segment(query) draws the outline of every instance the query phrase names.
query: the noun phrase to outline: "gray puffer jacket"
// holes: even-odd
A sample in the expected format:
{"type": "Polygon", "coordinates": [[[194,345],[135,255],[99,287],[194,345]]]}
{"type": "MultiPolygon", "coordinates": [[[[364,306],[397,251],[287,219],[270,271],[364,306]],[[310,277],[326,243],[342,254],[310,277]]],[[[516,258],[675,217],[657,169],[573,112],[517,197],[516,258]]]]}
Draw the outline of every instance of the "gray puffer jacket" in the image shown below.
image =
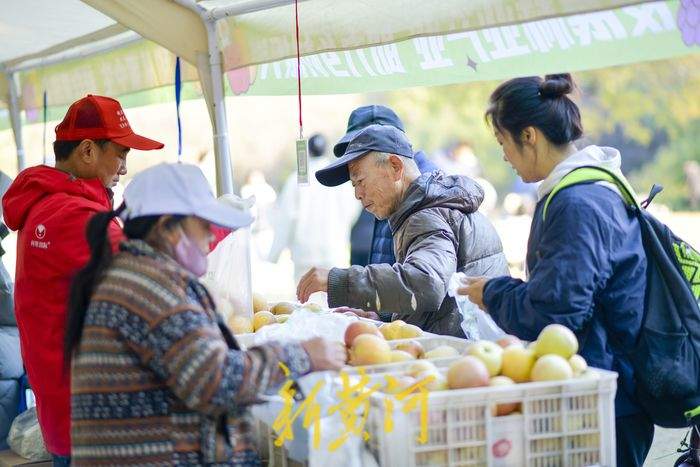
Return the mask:
{"type": "Polygon", "coordinates": [[[465,337],[461,327],[462,317],[454,299],[447,295],[448,282],[453,272],[460,271],[470,276],[482,276],[495,277],[509,274],[500,239],[491,222],[477,210],[483,199],[483,189],[471,179],[463,176],[445,176],[439,171],[422,175],[409,186],[403,201],[389,219],[394,239],[394,247],[397,263],[350,267],[346,269],[335,268],[330,271],[328,283],[328,300],[331,307],[346,306],[368,310],[394,313],[394,319],[400,319],[433,333],[465,337]]]}

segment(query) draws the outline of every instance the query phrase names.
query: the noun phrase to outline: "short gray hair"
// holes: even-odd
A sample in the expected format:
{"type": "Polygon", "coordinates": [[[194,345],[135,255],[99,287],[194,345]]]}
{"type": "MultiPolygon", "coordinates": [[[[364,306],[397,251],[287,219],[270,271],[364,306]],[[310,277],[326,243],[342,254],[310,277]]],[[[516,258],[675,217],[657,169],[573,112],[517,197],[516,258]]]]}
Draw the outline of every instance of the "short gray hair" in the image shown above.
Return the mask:
{"type": "Polygon", "coordinates": [[[417,167],[413,158],[411,158],[399,155],[383,152],[372,151],[370,154],[374,157],[376,166],[384,166],[388,162],[391,155],[395,155],[395,156],[400,158],[404,163],[404,165],[413,166],[417,167]]]}

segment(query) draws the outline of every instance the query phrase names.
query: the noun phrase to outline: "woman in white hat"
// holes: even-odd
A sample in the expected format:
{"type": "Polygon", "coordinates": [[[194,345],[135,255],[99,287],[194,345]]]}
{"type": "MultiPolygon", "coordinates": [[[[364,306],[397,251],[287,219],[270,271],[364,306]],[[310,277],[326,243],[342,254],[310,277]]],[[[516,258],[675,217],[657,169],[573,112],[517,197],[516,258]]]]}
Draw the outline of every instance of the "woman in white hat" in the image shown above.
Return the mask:
{"type": "Polygon", "coordinates": [[[124,203],[119,210],[97,215],[90,222],[87,233],[92,256],[87,266],[77,275],[72,286],[65,343],[67,363],[72,357],[72,465],[259,465],[248,406],[258,401],[260,394],[272,391],[287,379],[280,362],[289,370],[289,378],[296,378],[311,371],[340,369],[346,358],[344,346],[317,337],[299,344],[269,344],[242,351],[217,313],[211,297],[198,278],[205,273],[212,225],[235,229],[251,224],[251,216],[215,199],[201,171],[193,165],[162,164],[138,174],[124,192],[124,203]],[[106,226],[118,215],[123,219],[125,239],[116,255],[110,250],[106,226]]]}

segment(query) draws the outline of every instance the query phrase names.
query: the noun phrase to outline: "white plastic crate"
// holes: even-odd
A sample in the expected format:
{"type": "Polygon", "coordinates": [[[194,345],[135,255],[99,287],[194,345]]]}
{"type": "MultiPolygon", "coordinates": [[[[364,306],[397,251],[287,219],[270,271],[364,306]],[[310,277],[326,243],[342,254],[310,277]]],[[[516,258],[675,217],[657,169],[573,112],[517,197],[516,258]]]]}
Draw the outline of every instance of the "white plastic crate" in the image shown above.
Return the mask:
{"type": "Polygon", "coordinates": [[[615,466],[615,443],[614,402],[617,374],[612,372],[592,369],[591,376],[564,381],[519,384],[514,386],[480,388],[434,392],[429,394],[428,422],[428,441],[422,445],[418,440],[421,428],[419,408],[405,415],[402,410],[403,402],[395,401],[392,413],[393,431],[385,432],[385,419],[388,415],[385,400],[394,396],[381,393],[373,393],[366,428],[370,435],[368,445],[380,465],[410,467],[429,466],[542,467],[615,466]],[[521,414],[493,417],[491,410],[495,403],[521,402],[521,414]]]}
{"type": "MultiPolygon", "coordinates": [[[[441,346],[446,345],[452,347],[457,350],[460,357],[466,350],[471,341],[452,336],[448,336],[431,334],[416,338],[395,340],[387,341],[393,350],[399,343],[411,341],[417,341],[422,345],[425,351],[429,351],[441,346]]],[[[389,373],[400,371],[410,365],[413,361],[375,365],[368,365],[355,367],[351,366],[347,366],[342,370],[349,374],[356,374],[363,370],[366,374],[389,373]]],[[[451,357],[447,358],[427,359],[438,366],[442,363],[454,361],[457,357],[451,357]]]]}

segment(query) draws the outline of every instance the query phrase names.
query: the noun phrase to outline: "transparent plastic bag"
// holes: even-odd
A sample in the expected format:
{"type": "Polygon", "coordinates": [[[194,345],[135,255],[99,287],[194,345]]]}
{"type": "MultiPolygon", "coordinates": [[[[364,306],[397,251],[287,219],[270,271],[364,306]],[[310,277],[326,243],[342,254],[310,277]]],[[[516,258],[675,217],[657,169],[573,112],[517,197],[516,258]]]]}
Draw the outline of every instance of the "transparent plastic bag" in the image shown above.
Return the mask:
{"type": "MultiPolygon", "coordinates": [[[[234,316],[242,317],[252,323],[253,312],[250,243],[250,228],[240,228],[225,237],[208,256],[208,265],[207,272],[201,281],[208,287],[213,296],[218,310],[227,322],[231,321],[234,316]]],[[[219,200],[246,212],[250,211],[254,203],[254,198],[243,199],[234,195],[224,195],[219,200]]]]}
{"type": "Polygon", "coordinates": [[[24,458],[36,461],[44,460],[48,460],[50,456],[46,449],[38,421],[36,409],[37,408],[33,407],[18,415],[15,419],[12,424],[7,438],[7,442],[13,452],[24,458]]]}
{"type": "Polygon", "coordinates": [[[465,296],[457,293],[457,289],[464,284],[467,276],[464,273],[458,272],[451,276],[448,286],[448,295],[455,298],[460,311],[463,317],[462,328],[468,339],[475,340],[483,339],[495,341],[506,334],[494,321],[489,314],[482,310],[465,296]]]}

